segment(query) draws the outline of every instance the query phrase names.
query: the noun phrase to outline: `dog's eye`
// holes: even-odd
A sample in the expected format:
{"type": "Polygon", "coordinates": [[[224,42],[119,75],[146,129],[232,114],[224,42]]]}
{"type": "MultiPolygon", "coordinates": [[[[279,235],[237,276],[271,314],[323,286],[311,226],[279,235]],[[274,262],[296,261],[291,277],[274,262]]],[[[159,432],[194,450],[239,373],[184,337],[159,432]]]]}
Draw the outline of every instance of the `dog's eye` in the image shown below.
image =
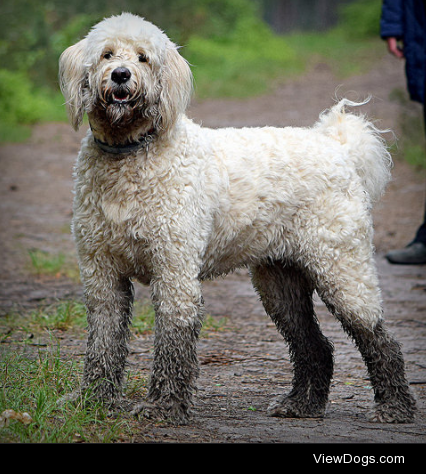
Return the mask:
{"type": "Polygon", "coordinates": [[[103,54],[103,58],[108,60],[109,58],[110,60],[113,54],[111,51],[109,51],[103,54]]]}
{"type": "Polygon", "coordinates": [[[147,59],[146,55],[141,53],[138,57],[139,61],[140,62],[145,63],[143,62],[148,62],[148,57],[147,59]]]}

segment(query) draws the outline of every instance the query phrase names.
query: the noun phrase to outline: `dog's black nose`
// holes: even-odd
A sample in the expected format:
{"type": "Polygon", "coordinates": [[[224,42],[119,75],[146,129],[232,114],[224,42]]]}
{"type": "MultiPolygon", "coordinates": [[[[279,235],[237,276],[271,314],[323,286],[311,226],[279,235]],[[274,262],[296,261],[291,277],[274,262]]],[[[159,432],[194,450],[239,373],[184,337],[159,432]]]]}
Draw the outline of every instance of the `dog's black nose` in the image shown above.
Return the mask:
{"type": "Polygon", "coordinates": [[[117,84],[121,84],[126,82],[130,79],[131,75],[130,71],[127,68],[121,67],[114,69],[111,75],[112,80],[117,84]]]}

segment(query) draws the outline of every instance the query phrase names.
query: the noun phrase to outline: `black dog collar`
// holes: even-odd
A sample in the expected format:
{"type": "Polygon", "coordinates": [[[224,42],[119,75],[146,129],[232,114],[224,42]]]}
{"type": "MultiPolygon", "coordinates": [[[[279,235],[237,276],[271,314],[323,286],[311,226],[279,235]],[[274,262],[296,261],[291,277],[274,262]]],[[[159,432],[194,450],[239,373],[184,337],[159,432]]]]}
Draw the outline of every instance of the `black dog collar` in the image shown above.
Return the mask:
{"type": "Polygon", "coordinates": [[[141,149],[147,148],[149,144],[154,139],[154,134],[150,133],[145,135],[135,142],[130,143],[123,145],[109,145],[105,143],[94,137],[94,141],[101,150],[105,152],[117,155],[122,154],[128,154],[136,152],[141,149]]]}

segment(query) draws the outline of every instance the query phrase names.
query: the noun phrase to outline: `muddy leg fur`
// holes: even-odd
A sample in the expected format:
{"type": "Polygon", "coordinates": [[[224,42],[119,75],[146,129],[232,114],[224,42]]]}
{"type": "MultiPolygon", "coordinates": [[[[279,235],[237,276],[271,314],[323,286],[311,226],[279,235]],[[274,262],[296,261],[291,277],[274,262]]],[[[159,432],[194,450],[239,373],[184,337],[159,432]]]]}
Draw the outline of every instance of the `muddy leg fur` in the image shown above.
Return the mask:
{"type": "Polygon", "coordinates": [[[399,345],[387,331],[382,316],[382,310],[379,286],[375,272],[375,267],[372,257],[364,260],[359,256],[346,254],[342,252],[338,260],[329,259],[328,264],[324,262],[321,271],[317,268],[315,272],[316,290],[330,311],[341,323],[344,330],[353,340],[359,351],[366,365],[377,403],[375,413],[370,421],[403,423],[412,421],[415,413],[415,402],[410,392],[406,377],[403,356],[399,345]]]}
{"type": "MultiPolygon", "coordinates": [[[[184,288],[189,289],[186,301],[182,290],[176,285],[166,284],[160,279],[153,284],[153,301],[155,312],[155,328],[153,362],[148,393],[146,399],[140,403],[135,404],[132,409],[133,414],[143,414],[146,418],[165,419],[176,424],[186,424],[190,418],[193,401],[193,395],[196,391],[196,381],[199,374],[199,369],[196,346],[203,319],[203,303],[200,283],[195,279],[185,281],[184,288]],[[185,304],[178,304],[184,300],[185,304]]],[[[180,284],[185,279],[181,275],[180,284]]],[[[177,276],[174,281],[180,281],[177,276]]]]}
{"type": "Polygon", "coordinates": [[[409,390],[408,383],[406,379],[403,356],[399,345],[388,332],[381,320],[372,331],[341,320],[343,328],[353,339],[360,352],[367,367],[368,372],[374,391],[374,398],[377,405],[375,413],[371,418],[372,421],[402,423],[413,421],[415,412],[415,402],[409,390]]]}
{"type": "Polygon", "coordinates": [[[128,346],[130,335],[129,324],[130,326],[133,300],[133,286],[129,279],[117,279],[108,287],[112,290],[95,292],[86,290],[86,298],[88,329],[88,338],[82,385],[83,390],[90,387],[97,398],[113,403],[119,402],[122,397],[122,386],[127,356],[129,351],[128,346]]]}
{"type": "Polygon", "coordinates": [[[333,370],[333,349],[332,345],[320,330],[314,311],[312,298],[313,290],[311,283],[300,270],[292,266],[287,266],[280,262],[276,262],[252,269],[252,278],[253,284],[259,294],[265,309],[288,344],[291,360],[293,364],[293,386],[290,394],[281,396],[272,402],[268,410],[270,416],[291,417],[323,417],[325,412],[333,370]]]}
{"type": "Polygon", "coordinates": [[[191,324],[181,324],[175,321],[168,320],[165,324],[156,322],[156,332],[154,344],[154,361],[146,403],[133,406],[133,413],[143,412],[146,417],[168,419],[179,424],[186,424],[190,417],[193,394],[196,390],[196,381],[199,371],[196,349],[196,345],[202,322],[198,320],[191,324]]]}

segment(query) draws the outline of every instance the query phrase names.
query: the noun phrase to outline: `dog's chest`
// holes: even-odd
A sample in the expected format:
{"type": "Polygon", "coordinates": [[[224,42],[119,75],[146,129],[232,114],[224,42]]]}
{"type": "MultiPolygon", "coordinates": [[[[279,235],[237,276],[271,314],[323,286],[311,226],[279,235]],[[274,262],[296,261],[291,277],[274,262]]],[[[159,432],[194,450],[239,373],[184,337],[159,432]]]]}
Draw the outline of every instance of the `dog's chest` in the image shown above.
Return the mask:
{"type": "Polygon", "coordinates": [[[176,173],[176,169],[171,166],[162,168],[158,166],[153,171],[130,161],[117,164],[96,163],[91,166],[82,166],[77,171],[77,176],[74,220],[77,227],[81,226],[80,236],[92,239],[102,235],[103,245],[125,265],[132,267],[148,266],[154,252],[168,245],[173,241],[177,241],[188,232],[187,221],[193,219],[192,208],[189,204],[193,196],[193,187],[188,179],[182,179],[182,173],[176,173]]]}
{"type": "Polygon", "coordinates": [[[121,227],[121,231],[133,223],[135,226],[137,221],[142,226],[146,216],[151,215],[157,201],[162,199],[160,194],[161,188],[158,184],[158,178],[154,176],[136,161],[131,159],[113,163],[98,164],[94,169],[89,169],[80,181],[84,187],[89,184],[87,188],[91,195],[82,197],[92,202],[107,224],[121,227]]]}

